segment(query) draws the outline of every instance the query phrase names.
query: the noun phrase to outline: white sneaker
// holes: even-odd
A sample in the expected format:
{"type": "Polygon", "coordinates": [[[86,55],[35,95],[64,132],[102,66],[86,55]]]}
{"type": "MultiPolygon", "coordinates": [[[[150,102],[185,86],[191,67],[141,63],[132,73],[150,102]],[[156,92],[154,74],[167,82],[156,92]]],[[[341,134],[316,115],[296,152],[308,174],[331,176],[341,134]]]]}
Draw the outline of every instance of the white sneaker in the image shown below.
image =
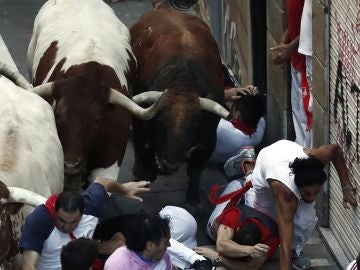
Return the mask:
{"type": "Polygon", "coordinates": [[[247,171],[244,165],[246,161],[255,164],[256,156],[255,151],[253,146],[244,146],[246,147],[241,148],[236,155],[232,157],[225,162],[224,167],[225,176],[226,176],[228,180],[232,180],[240,178],[244,176],[247,172],[247,171]]]}

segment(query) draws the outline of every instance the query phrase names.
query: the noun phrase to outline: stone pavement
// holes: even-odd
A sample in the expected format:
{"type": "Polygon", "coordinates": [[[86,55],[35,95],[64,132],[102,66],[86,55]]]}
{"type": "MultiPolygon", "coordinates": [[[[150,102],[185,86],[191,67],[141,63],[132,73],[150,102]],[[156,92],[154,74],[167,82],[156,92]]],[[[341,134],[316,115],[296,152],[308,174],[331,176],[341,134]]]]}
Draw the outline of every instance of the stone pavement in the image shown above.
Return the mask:
{"type": "MultiPolygon", "coordinates": [[[[38,10],[45,0],[0,0],[0,32],[12,56],[20,71],[27,77],[26,56],[27,48],[32,32],[33,21],[38,10]]],[[[142,204],[125,199],[118,196],[112,196],[108,209],[104,215],[108,216],[123,213],[137,212],[140,208],[149,211],[156,212],[166,205],[177,205],[181,206],[185,199],[185,192],[187,185],[187,179],[184,165],[180,170],[175,174],[171,176],[163,176],[151,184],[152,191],[144,196],[144,203],[142,204]]],[[[213,244],[207,237],[205,233],[205,228],[207,220],[212,210],[212,206],[207,201],[206,196],[211,187],[214,183],[222,185],[226,185],[226,181],[216,166],[209,165],[205,170],[201,182],[202,202],[205,207],[203,212],[196,216],[198,224],[198,233],[197,237],[199,245],[209,245],[213,244]]],[[[335,270],[340,269],[336,264],[322,242],[317,231],[315,231],[310,241],[306,246],[304,251],[311,259],[315,270],[335,270]]],[[[151,8],[150,0],[128,0],[110,4],[114,9],[116,13],[128,27],[136,21],[138,17],[151,8]]],[[[131,174],[131,170],[133,162],[133,154],[132,145],[130,141],[121,169],[119,177],[119,181],[129,181],[132,179],[131,174]]],[[[277,255],[269,260],[262,269],[273,269],[279,268],[279,260],[277,255]]],[[[5,61],[4,47],[0,48],[0,61],[5,61]]]]}

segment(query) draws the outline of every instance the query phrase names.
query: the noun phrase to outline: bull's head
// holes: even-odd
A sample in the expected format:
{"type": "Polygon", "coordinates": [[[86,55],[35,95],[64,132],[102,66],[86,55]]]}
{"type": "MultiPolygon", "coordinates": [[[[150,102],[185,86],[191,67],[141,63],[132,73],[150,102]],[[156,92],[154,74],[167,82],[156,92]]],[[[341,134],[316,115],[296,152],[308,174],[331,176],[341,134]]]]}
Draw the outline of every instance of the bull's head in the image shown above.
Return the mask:
{"type": "Polygon", "coordinates": [[[52,96],[54,99],[54,113],[59,137],[63,147],[64,153],[64,164],[65,174],[78,175],[84,172],[86,165],[88,155],[94,145],[95,138],[101,133],[100,127],[102,122],[111,120],[111,112],[118,109],[116,106],[120,106],[141,119],[150,119],[156,114],[161,102],[161,98],[149,108],[145,109],[142,108],[126,96],[119,91],[82,77],[76,77],[62,80],[41,85],[30,90],[42,96],[52,96]]]}
{"type": "MultiPolygon", "coordinates": [[[[195,94],[188,93],[184,94],[175,91],[169,92],[164,95],[161,109],[156,116],[149,123],[142,123],[146,126],[145,130],[149,132],[144,140],[145,148],[152,150],[154,157],[154,163],[158,172],[166,174],[170,174],[174,172],[179,168],[177,162],[191,146],[198,127],[200,124],[201,110],[205,110],[225,118],[229,117],[229,113],[226,109],[216,102],[212,100],[204,98],[200,98],[195,94]]],[[[151,104],[157,100],[163,92],[149,91],[133,97],[133,100],[139,104],[151,104]]],[[[150,169],[150,165],[144,165],[150,169]]]]}

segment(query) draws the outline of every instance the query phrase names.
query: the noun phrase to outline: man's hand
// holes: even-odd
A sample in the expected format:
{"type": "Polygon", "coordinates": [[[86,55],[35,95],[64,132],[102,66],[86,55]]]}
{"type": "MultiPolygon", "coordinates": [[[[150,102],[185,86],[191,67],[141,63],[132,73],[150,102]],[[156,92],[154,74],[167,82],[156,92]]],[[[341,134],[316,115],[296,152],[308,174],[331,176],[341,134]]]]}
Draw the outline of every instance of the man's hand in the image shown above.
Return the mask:
{"type": "Polygon", "coordinates": [[[141,181],[139,182],[129,182],[122,184],[122,185],[124,189],[124,195],[129,198],[134,199],[140,202],[144,201],[143,200],[141,197],[135,196],[136,194],[150,191],[150,188],[146,187],[147,186],[151,183],[147,181],[141,181]]]}
{"type": "Polygon", "coordinates": [[[259,93],[258,88],[252,85],[249,85],[245,87],[236,87],[228,89],[226,89],[224,93],[226,102],[227,101],[234,101],[240,99],[242,95],[256,95],[259,93]]]}
{"type": "Polygon", "coordinates": [[[214,261],[218,256],[218,252],[215,250],[205,247],[195,247],[193,250],[198,254],[199,254],[205,257],[211,259],[209,260],[214,261]]]}
{"type": "Polygon", "coordinates": [[[254,245],[250,254],[249,255],[250,257],[255,258],[266,256],[269,251],[270,251],[270,247],[264,244],[259,243],[259,244],[254,245]]]}
{"type": "Polygon", "coordinates": [[[355,207],[358,206],[357,199],[356,188],[351,188],[353,189],[343,189],[343,205],[345,209],[350,209],[348,202],[351,206],[355,207]]]}
{"type": "Polygon", "coordinates": [[[273,63],[276,65],[283,65],[287,63],[290,59],[292,54],[292,52],[290,44],[278,44],[280,45],[270,48],[270,49],[273,53],[274,57],[273,58],[273,63]]]}

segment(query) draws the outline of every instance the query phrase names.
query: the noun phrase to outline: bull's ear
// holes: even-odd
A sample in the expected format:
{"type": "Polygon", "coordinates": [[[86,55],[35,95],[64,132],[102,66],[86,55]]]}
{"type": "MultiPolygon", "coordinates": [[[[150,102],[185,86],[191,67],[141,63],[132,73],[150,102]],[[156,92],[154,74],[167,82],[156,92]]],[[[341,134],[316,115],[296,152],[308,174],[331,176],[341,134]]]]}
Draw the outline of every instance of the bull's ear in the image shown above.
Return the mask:
{"type": "Polygon", "coordinates": [[[32,92],[42,97],[47,97],[52,96],[55,83],[53,82],[49,82],[35,87],[29,90],[32,92]]]}

